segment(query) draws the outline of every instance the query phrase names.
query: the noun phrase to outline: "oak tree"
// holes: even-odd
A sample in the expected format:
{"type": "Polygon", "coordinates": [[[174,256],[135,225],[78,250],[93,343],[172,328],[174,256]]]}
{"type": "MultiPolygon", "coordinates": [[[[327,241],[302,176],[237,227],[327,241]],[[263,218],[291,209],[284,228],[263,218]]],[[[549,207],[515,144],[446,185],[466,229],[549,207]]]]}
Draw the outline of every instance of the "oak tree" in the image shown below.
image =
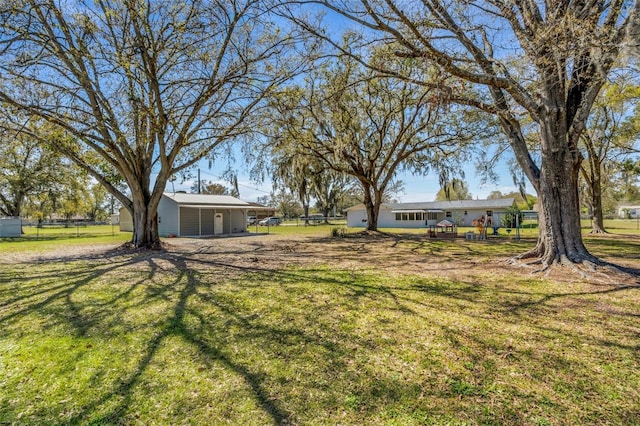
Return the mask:
{"type": "MultiPolygon", "coordinates": [[[[436,67],[439,72],[436,79],[423,79],[413,73],[407,73],[403,77],[440,91],[441,98],[450,102],[475,108],[492,114],[496,117],[516,159],[539,196],[541,223],[540,236],[536,247],[521,257],[534,257],[545,267],[557,263],[572,264],[584,262],[602,263],[584,247],[581,233],[578,188],[578,176],[582,159],[579,143],[592,107],[608,75],[626,48],[629,53],[638,53],[640,4],[637,0],[549,1],[515,0],[425,0],[409,3],[392,0],[371,1],[327,0],[320,3],[365,28],[362,32],[368,38],[395,47],[395,56],[415,60],[417,70],[424,66],[436,67]],[[539,161],[533,156],[522,129],[529,121],[536,124],[540,136],[537,146],[539,161]]],[[[302,20],[291,17],[319,37],[324,35],[302,20]]],[[[386,70],[384,64],[372,64],[374,68],[397,76],[397,70],[386,70]]]]}
{"type": "Polygon", "coordinates": [[[592,220],[592,228],[591,233],[602,233],[606,232],[604,224],[604,209],[603,200],[605,194],[614,192],[612,186],[614,174],[622,161],[627,160],[629,155],[637,152],[637,139],[640,134],[640,125],[634,125],[631,113],[640,98],[640,88],[627,79],[620,77],[612,83],[606,85],[601,96],[596,101],[586,127],[580,138],[579,146],[583,153],[584,159],[580,166],[580,176],[584,184],[583,204],[587,206],[589,214],[592,220]]]}
{"type": "Polygon", "coordinates": [[[24,212],[24,207],[30,198],[53,192],[58,188],[73,184],[77,177],[77,173],[59,153],[53,152],[28,134],[34,132],[45,132],[44,126],[36,120],[31,120],[22,116],[22,126],[17,129],[8,128],[0,119],[0,215],[20,217],[24,212]]]}
{"type": "Polygon", "coordinates": [[[279,28],[272,16],[272,6],[258,0],[230,0],[222,2],[176,0],[110,0],[65,2],[56,0],[8,0],[0,4],[0,99],[25,114],[35,116],[59,127],[61,132],[54,147],[79,165],[123,204],[132,213],[134,228],[132,242],[135,247],[158,247],[157,207],[168,180],[197,163],[223,142],[238,139],[250,133],[257,126],[253,122],[266,94],[296,73],[308,49],[293,29],[279,28]],[[100,165],[104,161],[126,182],[128,191],[120,191],[100,165]]]}
{"type": "Polygon", "coordinates": [[[333,63],[319,70],[308,78],[305,85],[290,87],[275,97],[271,143],[276,146],[284,145],[282,149],[293,149],[296,156],[317,158],[325,167],[350,176],[360,184],[368,219],[367,230],[376,231],[380,207],[385,193],[399,171],[403,169],[419,172],[435,169],[448,168],[454,157],[464,152],[464,147],[480,130],[476,128],[467,128],[464,120],[459,119],[455,108],[445,110],[431,92],[404,80],[379,76],[348,56],[343,56],[333,63]],[[452,120],[446,124],[439,118],[446,113],[452,120]]]}

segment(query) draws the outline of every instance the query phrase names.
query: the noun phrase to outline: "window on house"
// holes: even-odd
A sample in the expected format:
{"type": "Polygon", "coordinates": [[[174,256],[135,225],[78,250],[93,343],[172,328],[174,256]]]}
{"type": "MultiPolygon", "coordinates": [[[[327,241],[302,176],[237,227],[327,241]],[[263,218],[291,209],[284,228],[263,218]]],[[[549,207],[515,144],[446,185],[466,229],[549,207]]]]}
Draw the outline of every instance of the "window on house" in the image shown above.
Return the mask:
{"type": "Polygon", "coordinates": [[[401,213],[395,213],[395,219],[396,221],[400,221],[401,219],[401,213]]]}
{"type": "Polygon", "coordinates": [[[452,212],[450,211],[446,211],[445,213],[445,217],[447,218],[451,218],[452,216],[452,212]]]}
{"type": "Polygon", "coordinates": [[[492,217],[493,215],[493,214],[492,210],[487,210],[486,212],[486,216],[488,217],[492,217]]]}

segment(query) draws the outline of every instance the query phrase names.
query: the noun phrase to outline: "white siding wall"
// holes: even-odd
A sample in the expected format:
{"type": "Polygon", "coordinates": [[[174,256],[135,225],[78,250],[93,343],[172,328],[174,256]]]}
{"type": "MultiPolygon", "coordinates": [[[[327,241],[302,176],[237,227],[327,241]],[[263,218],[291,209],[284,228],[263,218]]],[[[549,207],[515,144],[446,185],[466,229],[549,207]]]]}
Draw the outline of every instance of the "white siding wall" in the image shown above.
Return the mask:
{"type": "Polygon", "coordinates": [[[414,221],[418,223],[417,224],[412,221],[395,221],[395,213],[392,213],[392,211],[387,209],[386,210],[380,209],[379,213],[378,222],[378,228],[391,228],[398,227],[409,228],[424,227],[424,221],[414,221]]]}
{"type": "Polygon", "coordinates": [[[171,234],[180,236],[178,222],[179,223],[177,203],[172,200],[162,197],[158,207],[158,232],[161,237],[165,237],[171,234]]]}
{"type": "Polygon", "coordinates": [[[233,210],[230,212],[231,220],[231,232],[233,233],[246,232],[246,215],[244,211],[238,210],[233,210]]]}
{"type": "MultiPolygon", "coordinates": [[[[378,227],[383,228],[427,228],[426,220],[396,220],[396,214],[387,209],[381,209],[379,214],[378,227]]],[[[451,217],[446,217],[446,211],[441,213],[437,213],[437,219],[434,224],[444,219],[446,219],[457,224],[459,219],[461,222],[459,226],[473,226],[472,222],[486,215],[488,209],[460,210],[455,210],[451,209],[451,217]]],[[[347,223],[348,227],[361,228],[366,227],[366,221],[361,220],[366,218],[366,211],[364,209],[352,210],[347,213],[347,223]]],[[[493,210],[493,225],[501,225],[501,218],[505,211],[501,209],[499,210],[493,210]]]]}
{"type": "MultiPolygon", "coordinates": [[[[482,216],[486,216],[487,211],[486,209],[484,210],[467,210],[467,214],[466,216],[462,216],[464,219],[462,227],[463,226],[473,226],[472,222],[476,220],[481,218],[482,216]]],[[[462,214],[464,214],[464,211],[462,211],[462,214]]]]}
{"type": "Polygon", "coordinates": [[[355,228],[363,228],[367,226],[367,217],[366,212],[364,208],[360,210],[352,210],[347,212],[347,226],[355,228]]]}

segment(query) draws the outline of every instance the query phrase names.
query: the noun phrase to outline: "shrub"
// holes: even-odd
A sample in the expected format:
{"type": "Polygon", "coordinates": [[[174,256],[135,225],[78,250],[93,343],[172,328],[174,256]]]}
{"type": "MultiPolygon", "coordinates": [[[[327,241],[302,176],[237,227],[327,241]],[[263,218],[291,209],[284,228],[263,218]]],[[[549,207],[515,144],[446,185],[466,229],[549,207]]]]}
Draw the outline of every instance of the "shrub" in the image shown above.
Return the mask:
{"type": "Polygon", "coordinates": [[[331,229],[331,236],[334,237],[338,237],[342,238],[346,236],[347,232],[347,228],[343,227],[336,227],[331,229]]]}

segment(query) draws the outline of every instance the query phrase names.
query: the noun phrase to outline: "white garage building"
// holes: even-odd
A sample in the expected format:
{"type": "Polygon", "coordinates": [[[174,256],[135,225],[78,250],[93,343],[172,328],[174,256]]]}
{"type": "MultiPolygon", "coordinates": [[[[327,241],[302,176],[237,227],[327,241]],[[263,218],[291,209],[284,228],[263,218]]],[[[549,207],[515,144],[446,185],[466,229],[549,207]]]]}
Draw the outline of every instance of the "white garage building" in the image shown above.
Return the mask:
{"type": "MultiPolygon", "coordinates": [[[[247,214],[254,214],[262,208],[228,195],[215,195],[176,193],[164,193],[160,201],[158,209],[158,230],[161,237],[173,236],[190,237],[202,237],[247,232],[247,214]]],[[[119,226],[121,231],[133,231],[133,222],[131,216],[126,208],[120,208],[119,226]]]]}

